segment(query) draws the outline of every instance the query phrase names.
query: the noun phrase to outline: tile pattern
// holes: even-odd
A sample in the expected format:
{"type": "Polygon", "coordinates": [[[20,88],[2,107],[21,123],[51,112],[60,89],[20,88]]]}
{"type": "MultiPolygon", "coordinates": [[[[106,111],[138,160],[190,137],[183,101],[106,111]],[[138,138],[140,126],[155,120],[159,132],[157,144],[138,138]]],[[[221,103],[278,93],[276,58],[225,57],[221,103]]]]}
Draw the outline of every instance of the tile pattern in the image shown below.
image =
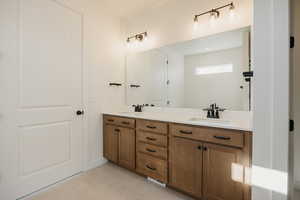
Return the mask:
{"type": "Polygon", "coordinates": [[[193,199],[168,188],[163,188],[146,180],[146,179],[118,166],[108,163],[101,167],[94,169],[66,182],[52,188],[29,199],[32,200],[103,200],[172,200],[189,200],[193,199]]]}

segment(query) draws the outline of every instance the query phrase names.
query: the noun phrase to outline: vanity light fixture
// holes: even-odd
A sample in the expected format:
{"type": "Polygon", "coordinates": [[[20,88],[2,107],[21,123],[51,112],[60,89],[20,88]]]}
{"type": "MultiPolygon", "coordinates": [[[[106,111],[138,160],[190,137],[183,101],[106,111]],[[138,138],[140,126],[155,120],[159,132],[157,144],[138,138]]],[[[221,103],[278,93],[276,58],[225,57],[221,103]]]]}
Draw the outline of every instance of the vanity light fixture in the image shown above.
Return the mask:
{"type": "Polygon", "coordinates": [[[142,32],[144,33],[141,33],[131,36],[127,38],[127,43],[130,43],[132,39],[136,39],[134,40],[141,42],[146,39],[147,39],[148,35],[148,33],[146,32],[142,32]]]}
{"type": "Polygon", "coordinates": [[[233,9],[234,10],[235,7],[233,2],[229,3],[231,4],[226,4],[226,5],[211,9],[211,10],[204,12],[194,16],[194,22],[196,23],[198,22],[198,18],[201,16],[208,14],[210,14],[210,16],[214,19],[219,18],[220,16],[220,10],[221,10],[228,7],[231,13],[233,9]]]}

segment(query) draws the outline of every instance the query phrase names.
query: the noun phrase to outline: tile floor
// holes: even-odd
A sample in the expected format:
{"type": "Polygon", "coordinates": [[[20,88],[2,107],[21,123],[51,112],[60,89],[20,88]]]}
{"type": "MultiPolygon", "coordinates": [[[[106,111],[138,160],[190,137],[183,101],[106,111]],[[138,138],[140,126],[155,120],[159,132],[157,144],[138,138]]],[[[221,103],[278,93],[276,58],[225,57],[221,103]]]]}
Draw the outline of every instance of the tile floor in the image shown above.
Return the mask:
{"type": "Polygon", "coordinates": [[[191,200],[191,198],[167,188],[163,188],[147,181],[146,179],[129,171],[109,163],[103,166],[87,172],[64,183],[58,185],[48,190],[30,198],[30,200],[191,200]]]}

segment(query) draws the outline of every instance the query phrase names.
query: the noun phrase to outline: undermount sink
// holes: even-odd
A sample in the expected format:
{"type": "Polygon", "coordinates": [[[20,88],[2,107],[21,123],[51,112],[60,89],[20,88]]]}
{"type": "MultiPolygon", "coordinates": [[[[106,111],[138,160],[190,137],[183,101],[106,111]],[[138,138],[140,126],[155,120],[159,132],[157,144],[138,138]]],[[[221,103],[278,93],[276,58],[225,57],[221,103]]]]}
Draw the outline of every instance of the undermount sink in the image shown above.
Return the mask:
{"type": "Polygon", "coordinates": [[[230,121],[219,119],[208,118],[200,117],[192,117],[194,118],[190,118],[189,121],[200,122],[202,121],[203,122],[220,123],[229,123],[230,121]]]}

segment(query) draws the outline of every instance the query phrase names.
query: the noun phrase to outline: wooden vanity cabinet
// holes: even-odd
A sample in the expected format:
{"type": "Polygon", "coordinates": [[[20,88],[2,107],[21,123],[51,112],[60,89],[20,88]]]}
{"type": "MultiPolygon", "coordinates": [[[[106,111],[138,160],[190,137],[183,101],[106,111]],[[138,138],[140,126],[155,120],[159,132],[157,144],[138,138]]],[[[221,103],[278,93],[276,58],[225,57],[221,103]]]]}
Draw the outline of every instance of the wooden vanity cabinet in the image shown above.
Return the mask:
{"type": "Polygon", "coordinates": [[[170,143],[171,143],[170,152],[170,167],[169,171],[170,176],[169,183],[171,186],[181,190],[196,197],[201,198],[202,196],[202,175],[203,155],[202,148],[203,144],[201,142],[195,141],[189,139],[178,137],[172,137],[170,143]]]}
{"type": "Polygon", "coordinates": [[[250,133],[235,131],[224,130],[222,135],[222,129],[216,129],[214,133],[212,128],[207,128],[207,133],[204,127],[200,127],[170,124],[170,138],[169,181],[170,186],[189,194],[199,199],[212,200],[250,200],[250,187],[244,184],[245,180],[245,168],[250,167],[250,148],[251,144],[250,133]]]}
{"type": "Polygon", "coordinates": [[[109,160],[119,165],[129,169],[134,170],[135,168],[135,156],[136,158],[135,149],[135,129],[131,128],[133,123],[132,119],[111,117],[109,116],[104,116],[104,132],[103,130],[104,138],[104,157],[109,160]]]}
{"type": "Polygon", "coordinates": [[[116,126],[105,124],[104,127],[104,157],[109,160],[115,163],[118,163],[119,139],[119,133],[116,126]]]}
{"type": "Polygon", "coordinates": [[[119,137],[119,142],[118,149],[119,149],[118,153],[119,157],[118,159],[119,165],[120,165],[129,169],[135,169],[135,156],[136,158],[135,149],[135,131],[134,129],[126,128],[120,128],[119,137]]]}
{"type": "Polygon", "coordinates": [[[168,183],[168,135],[167,137],[168,131],[168,124],[166,123],[148,120],[140,120],[139,118],[136,122],[137,136],[136,141],[137,169],[136,167],[137,172],[146,176],[150,177],[163,183],[168,183]]]}
{"type": "Polygon", "coordinates": [[[209,144],[204,144],[203,151],[203,184],[203,196],[208,200],[243,200],[243,167],[241,163],[241,159],[242,153],[241,149],[233,148],[219,145],[209,144]]]}
{"type": "Polygon", "coordinates": [[[251,200],[251,187],[246,184],[249,177],[246,177],[248,169],[251,168],[252,133],[248,132],[226,129],[198,126],[171,123],[167,123],[158,121],[146,120],[104,115],[104,157],[120,166],[127,168],[147,177],[150,177],[198,199],[207,200],[251,200]]]}

